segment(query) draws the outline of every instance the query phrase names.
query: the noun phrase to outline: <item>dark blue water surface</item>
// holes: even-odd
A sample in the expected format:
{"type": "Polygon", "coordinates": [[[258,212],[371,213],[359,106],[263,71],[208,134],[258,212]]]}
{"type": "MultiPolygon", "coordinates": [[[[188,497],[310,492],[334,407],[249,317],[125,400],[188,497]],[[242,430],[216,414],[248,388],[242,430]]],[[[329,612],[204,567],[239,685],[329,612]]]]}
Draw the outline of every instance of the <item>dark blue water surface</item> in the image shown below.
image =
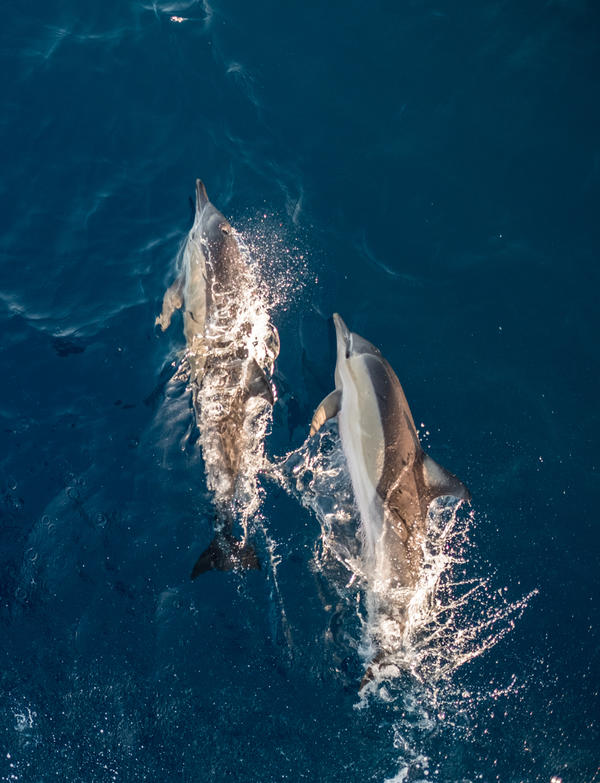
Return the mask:
{"type": "MultiPolygon", "coordinates": [[[[2,15],[1,209],[0,692],[0,780],[5,781],[547,781],[590,783],[600,780],[598,442],[598,309],[600,238],[600,12],[593,0],[520,0],[288,3],[269,0],[8,2],[2,15]],[[438,683],[442,706],[410,705],[408,681],[391,700],[373,697],[360,707],[356,690],[364,668],[345,622],[331,617],[329,585],[313,560],[321,530],[315,516],[276,485],[265,482],[262,529],[277,544],[278,572],[209,573],[190,583],[190,566],[211,537],[214,517],[198,446],[188,437],[194,414],[184,383],[170,396],[163,389],[183,344],[180,320],[166,336],[155,333],[154,319],[191,217],[188,198],[199,175],[213,200],[246,237],[254,237],[275,282],[287,280],[288,292],[272,312],[282,345],[275,378],[279,393],[266,452],[278,456],[302,444],[313,408],[333,386],[333,310],[382,349],[404,384],[416,421],[426,424],[428,450],[467,483],[475,499],[467,569],[484,577],[511,602],[538,591],[497,644],[438,683]]],[[[267,563],[265,534],[256,543],[267,563]]]]}

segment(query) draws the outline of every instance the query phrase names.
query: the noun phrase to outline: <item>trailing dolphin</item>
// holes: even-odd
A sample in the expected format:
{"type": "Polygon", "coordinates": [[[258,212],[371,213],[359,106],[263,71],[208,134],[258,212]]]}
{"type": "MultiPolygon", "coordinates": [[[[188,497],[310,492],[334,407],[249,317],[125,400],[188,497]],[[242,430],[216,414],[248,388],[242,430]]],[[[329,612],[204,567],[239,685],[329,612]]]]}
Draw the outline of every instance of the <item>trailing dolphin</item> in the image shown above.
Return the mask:
{"type": "Polygon", "coordinates": [[[423,561],[422,547],[429,504],[437,497],[449,495],[468,500],[471,495],[460,480],[433,461],[422,449],[408,404],[401,385],[392,368],[376,347],[348,329],[339,315],[334,314],[337,348],[337,361],[335,371],[335,390],[326,397],[315,411],[309,432],[312,436],[329,419],[337,417],[339,432],[360,516],[364,567],[367,583],[366,601],[371,640],[377,651],[361,683],[361,688],[374,677],[374,670],[388,662],[398,649],[406,623],[407,603],[418,581],[423,561]]]}
{"type": "Polygon", "coordinates": [[[245,256],[233,227],[209,199],[204,185],[199,178],[196,182],[196,202],[194,222],[183,248],[178,276],[165,293],[161,312],[156,321],[163,331],[169,327],[174,310],[181,308],[194,407],[207,475],[207,483],[212,491],[217,512],[215,538],[200,556],[192,572],[192,579],[209,569],[259,568],[258,560],[253,547],[246,540],[246,512],[257,497],[256,479],[262,443],[274,398],[271,376],[279,348],[278,331],[269,323],[268,312],[262,302],[256,277],[245,256]],[[235,522],[241,515],[245,538],[239,540],[232,535],[235,522]]]}

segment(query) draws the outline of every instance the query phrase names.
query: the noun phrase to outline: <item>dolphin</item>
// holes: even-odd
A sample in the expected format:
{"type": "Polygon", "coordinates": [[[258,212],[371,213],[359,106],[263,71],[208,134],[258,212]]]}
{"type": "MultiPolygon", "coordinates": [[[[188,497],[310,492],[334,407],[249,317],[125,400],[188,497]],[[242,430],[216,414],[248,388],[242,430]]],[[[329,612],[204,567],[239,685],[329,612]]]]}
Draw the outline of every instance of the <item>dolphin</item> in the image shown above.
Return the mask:
{"type": "Polygon", "coordinates": [[[364,566],[367,582],[367,611],[372,638],[377,652],[362,681],[361,689],[373,678],[376,665],[382,666],[396,651],[406,624],[407,602],[418,581],[423,561],[422,544],[426,531],[426,519],[429,505],[435,498],[448,495],[467,500],[472,497],[463,483],[428,456],[421,446],[410,409],[400,382],[390,365],[375,346],[349,330],[337,312],[333,317],[336,331],[337,359],[335,370],[335,389],[317,407],[311,422],[310,435],[316,433],[327,420],[337,417],[339,433],[360,517],[364,566]]]}
{"type": "Polygon", "coordinates": [[[269,323],[261,352],[252,341],[252,324],[244,309],[243,296],[252,286],[250,271],[241,251],[234,229],[221,212],[212,204],[202,180],[196,181],[196,198],[194,222],[185,242],[178,275],[163,297],[162,309],[155,322],[164,331],[168,328],[175,310],[181,308],[196,421],[200,432],[209,485],[213,492],[217,513],[215,538],[200,556],[191,574],[192,579],[210,569],[225,570],[260,567],[252,544],[234,538],[233,531],[236,503],[236,487],[242,470],[247,440],[244,436],[252,416],[251,402],[261,398],[270,407],[274,402],[274,393],[270,378],[279,349],[278,331],[269,323]],[[207,403],[207,412],[202,411],[203,403],[207,403]]]}

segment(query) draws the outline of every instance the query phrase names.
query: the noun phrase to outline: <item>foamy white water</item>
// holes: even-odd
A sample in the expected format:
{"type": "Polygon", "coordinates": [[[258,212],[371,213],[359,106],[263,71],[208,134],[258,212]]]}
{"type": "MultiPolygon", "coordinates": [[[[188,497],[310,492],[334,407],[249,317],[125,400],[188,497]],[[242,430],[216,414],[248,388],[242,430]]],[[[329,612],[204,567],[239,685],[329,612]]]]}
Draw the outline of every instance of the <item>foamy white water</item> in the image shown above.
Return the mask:
{"type": "Polygon", "coordinates": [[[327,426],[272,466],[272,477],[289,493],[314,514],[321,529],[312,563],[337,598],[346,627],[339,635],[340,644],[351,647],[366,669],[377,650],[385,649],[385,661],[373,668],[374,679],[357,695],[356,709],[368,709],[369,703],[388,704],[404,716],[394,724],[394,745],[398,752],[398,773],[386,783],[425,779],[429,773],[427,757],[422,754],[422,736],[471,712],[474,705],[519,688],[516,679],[478,694],[462,689],[457,672],[493,647],[515,626],[535,591],[512,603],[505,597],[507,590],[481,561],[470,542],[470,534],[476,522],[476,512],[465,503],[448,498],[435,501],[428,510],[427,533],[423,540],[423,567],[415,589],[390,590],[389,583],[369,570],[369,559],[364,557],[359,515],[354,500],[351,482],[335,424],[327,426]]]}

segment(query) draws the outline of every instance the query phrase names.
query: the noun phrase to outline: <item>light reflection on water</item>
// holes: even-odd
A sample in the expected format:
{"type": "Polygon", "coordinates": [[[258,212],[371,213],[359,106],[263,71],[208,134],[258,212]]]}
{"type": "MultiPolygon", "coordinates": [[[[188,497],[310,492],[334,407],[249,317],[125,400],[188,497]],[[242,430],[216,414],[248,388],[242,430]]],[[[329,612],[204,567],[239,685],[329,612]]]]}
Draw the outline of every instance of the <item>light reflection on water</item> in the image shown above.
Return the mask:
{"type": "Polygon", "coordinates": [[[316,516],[322,531],[313,555],[312,566],[322,579],[325,610],[332,617],[325,636],[335,661],[349,652],[369,667],[378,646],[390,652],[382,665],[374,668],[375,678],[361,690],[355,708],[366,709],[373,698],[402,712],[402,719],[393,721],[394,745],[400,752],[398,758],[399,771],[392,781],[416,780],[415,773],[428,774],[429,759],[421,753],[423,735],[432,735],[442,722],[445,728],[462,726],[465,720],[473,719],[481,705],[519,691],[519,681],[516,673],[508,682],[473,692],[465,691],[457,671],[490,650],[512,630],[537,590],[511,602],[505,598],[506,587],[498,587],[470,543],[469,533],[476,520],[476,511],[451,498],[439,498],[431,504],[427,520],[427,535],[422,543],[424,559],[420,579],[413,590],[385,596],[385,601],[406,603],[406,622],[399,625],[393,620],[394,612],[368,614],[369,591],[377,588],[377,575],[369,573],[361,556],[362,538],[349,475],[335,424],[327,426],[297,449],[271,465],[270,476],[316,516]]]}

